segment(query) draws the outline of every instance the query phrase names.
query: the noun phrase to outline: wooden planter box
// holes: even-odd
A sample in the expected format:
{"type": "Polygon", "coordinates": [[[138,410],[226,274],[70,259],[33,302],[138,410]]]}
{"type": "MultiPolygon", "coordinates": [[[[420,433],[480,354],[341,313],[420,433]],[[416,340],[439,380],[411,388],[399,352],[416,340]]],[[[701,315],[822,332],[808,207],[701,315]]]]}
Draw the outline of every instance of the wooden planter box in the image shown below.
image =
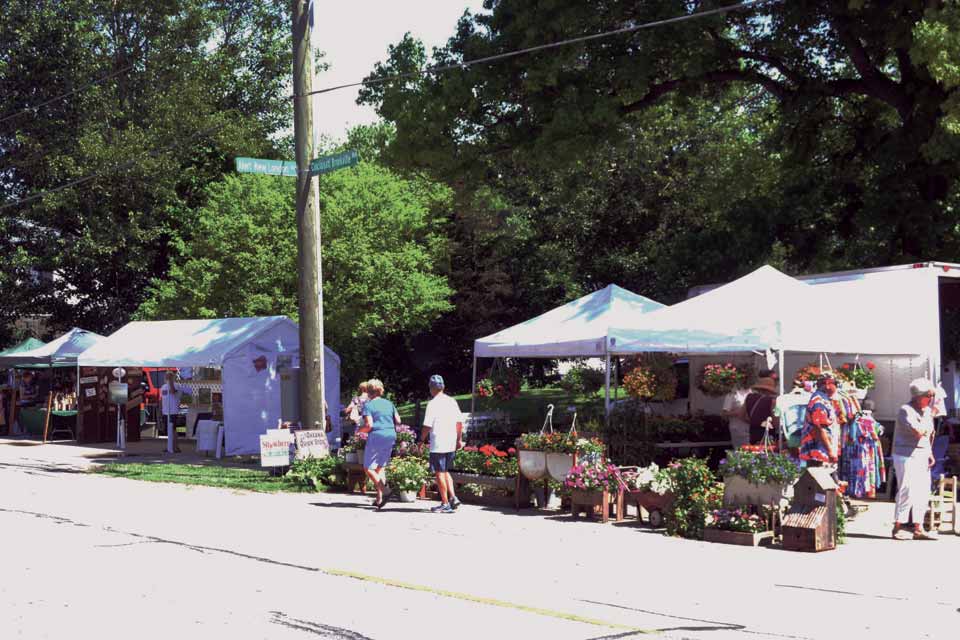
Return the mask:
{"type": "Polygon", "coordinates": [[[456,488],[466,484],[474,484],[486,487],[510,490],[514,495],[509,496],[499,495],[475,495],[458,492],[458,496],[465,502],[500,507],[508,507],[516,505],[519,493],[525,493],[526,499],[529,503],[529,482],[523,477],[509,477],[509,478],[454,471],[450,475],[456,488]]]}
{"type": "Polygon", "coordinates": [[[616,521],[621,522],[623,518],[623,492],[611,492],[607,490],[599,491],[578,490],[574,489],[571,493],[571,514],[574,518],[578,518],[581,511],[585,511],[589,516],[599,510],[602,523],[609,522],[610,508],[612,503],[616,511],[616,521]]]}
{"type": "Polygon", "coordinates": [[[704,530],[704,540],[709,542],[747,546],[758,546],[764,543],[769,544],[773,539],[774,535],[774,531],[767,531],[755,533],[732,531],[719,529],[707,526],[704,530]]]}

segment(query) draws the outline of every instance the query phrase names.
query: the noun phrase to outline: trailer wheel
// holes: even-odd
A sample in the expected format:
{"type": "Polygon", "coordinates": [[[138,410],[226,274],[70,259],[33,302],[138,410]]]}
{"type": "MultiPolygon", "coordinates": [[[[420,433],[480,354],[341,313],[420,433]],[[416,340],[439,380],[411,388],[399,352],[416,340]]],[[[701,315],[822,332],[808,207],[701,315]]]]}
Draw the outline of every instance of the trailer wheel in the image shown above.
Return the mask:
{"type": "Polygon", "coordinates": [[[651,509],[648,514],[648,521],[651,527],[656,528],[662,528],[664,521],[664,517],[660,509],[651,509]]]}

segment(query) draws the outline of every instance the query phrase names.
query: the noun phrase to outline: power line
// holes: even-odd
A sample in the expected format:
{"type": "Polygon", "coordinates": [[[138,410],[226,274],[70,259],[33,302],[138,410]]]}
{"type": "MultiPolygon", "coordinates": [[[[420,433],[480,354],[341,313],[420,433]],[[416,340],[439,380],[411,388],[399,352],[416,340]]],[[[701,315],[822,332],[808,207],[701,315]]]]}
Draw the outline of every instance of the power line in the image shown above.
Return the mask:
{"type": "Polygon", "coordinates": [[[17,117],[29,111],[36,111],[43,107],[68,97],[74,94],[82,92],[109,79],[122,74],[134,68],[134,64],[128,66],[110,73],[92,81],[78,88],[50,99],[34,106],[27,106],[0,118],[0,124],[6,121],[17,117]]]}
{"type": "Polygon", "coordinates": [[[118,165],[112,166],[66,183],[57,187],[11,202],[0,204],[0,210],[27,203],[99,178],[110,173],[124,170],[133,166],[144,157],[155,157],[165,152],[176,148],[189,141],[214,132],[224,127],[227,123],[221,123],[196,132],[187,140],[179,140],[173,143],[137,156],[132,159],[118,165]]]}
{"type": "Polygon", "coordinates": [[[385,77],[338,85],[312,91],[298,96],[294,94],[291,98],[311,96],[359,86],[367,86],[385,83],[394,80],[438,74],[453,70],[468,68],[472,66],[494,62],[514,57],[575,44],[667,25],[744,9],[749,9],[776,1],[777,0],[751,0],[742,3],[651,22],[569,39],[475,59],[459,63],[432,67],[419,71],[396,74],[385,77]]]}

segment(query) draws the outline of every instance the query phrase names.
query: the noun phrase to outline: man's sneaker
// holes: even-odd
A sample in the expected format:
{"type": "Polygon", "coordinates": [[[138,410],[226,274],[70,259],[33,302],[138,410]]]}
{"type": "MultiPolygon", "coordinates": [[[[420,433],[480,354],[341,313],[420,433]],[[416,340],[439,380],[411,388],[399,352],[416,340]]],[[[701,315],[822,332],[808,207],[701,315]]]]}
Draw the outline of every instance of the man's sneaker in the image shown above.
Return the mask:
{"type": "Polygon", "coordinates": [[[454,513],[454,509],[452,509],[449,505],[445,503],[431,509],[432,512],[437,513],[443,513],[445,514],[454,513]]]}
{"type": "Polygon", "coordinates": [[[449,504],[451,508],[451,509],[456,510],[462,503],[458,498],[454,497],[450,502],[449,504]]]}

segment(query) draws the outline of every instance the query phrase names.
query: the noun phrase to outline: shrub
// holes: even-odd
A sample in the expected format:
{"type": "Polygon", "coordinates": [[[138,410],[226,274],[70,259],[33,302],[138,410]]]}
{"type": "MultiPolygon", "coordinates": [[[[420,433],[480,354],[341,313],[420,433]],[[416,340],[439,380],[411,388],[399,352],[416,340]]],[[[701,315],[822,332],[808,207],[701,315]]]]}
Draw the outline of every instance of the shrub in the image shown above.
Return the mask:
{"type": "Polygon", "coordinates": [[[713,510],[721,507],[723,491],[722,486],[717,483],[705,460],[697,458],[685,458],[669,464],[670,490],[675,497],[665,514],[667,534],[689,538],[702,539],[704,527],[708,516],[713,510]]]}
{"type": "Polygon", "coordinates": [[[578,364],[571,368],[563,377],[559,384],[560,387],[571,394],[587,395],[588,396],[596,394],[605,384],[605,372],[582,364],[578,364]]]}
{"type": "Polygon", "coordinates": [[[342,467],[342,460],[333,456],[327,456],[320,458],[311,457],[294,461],[285,477],[293,483],[303,487],[311,487],[316,490],[321,490],[328,486],[341,486],[345,484],[345,479],[342,467]]]}

